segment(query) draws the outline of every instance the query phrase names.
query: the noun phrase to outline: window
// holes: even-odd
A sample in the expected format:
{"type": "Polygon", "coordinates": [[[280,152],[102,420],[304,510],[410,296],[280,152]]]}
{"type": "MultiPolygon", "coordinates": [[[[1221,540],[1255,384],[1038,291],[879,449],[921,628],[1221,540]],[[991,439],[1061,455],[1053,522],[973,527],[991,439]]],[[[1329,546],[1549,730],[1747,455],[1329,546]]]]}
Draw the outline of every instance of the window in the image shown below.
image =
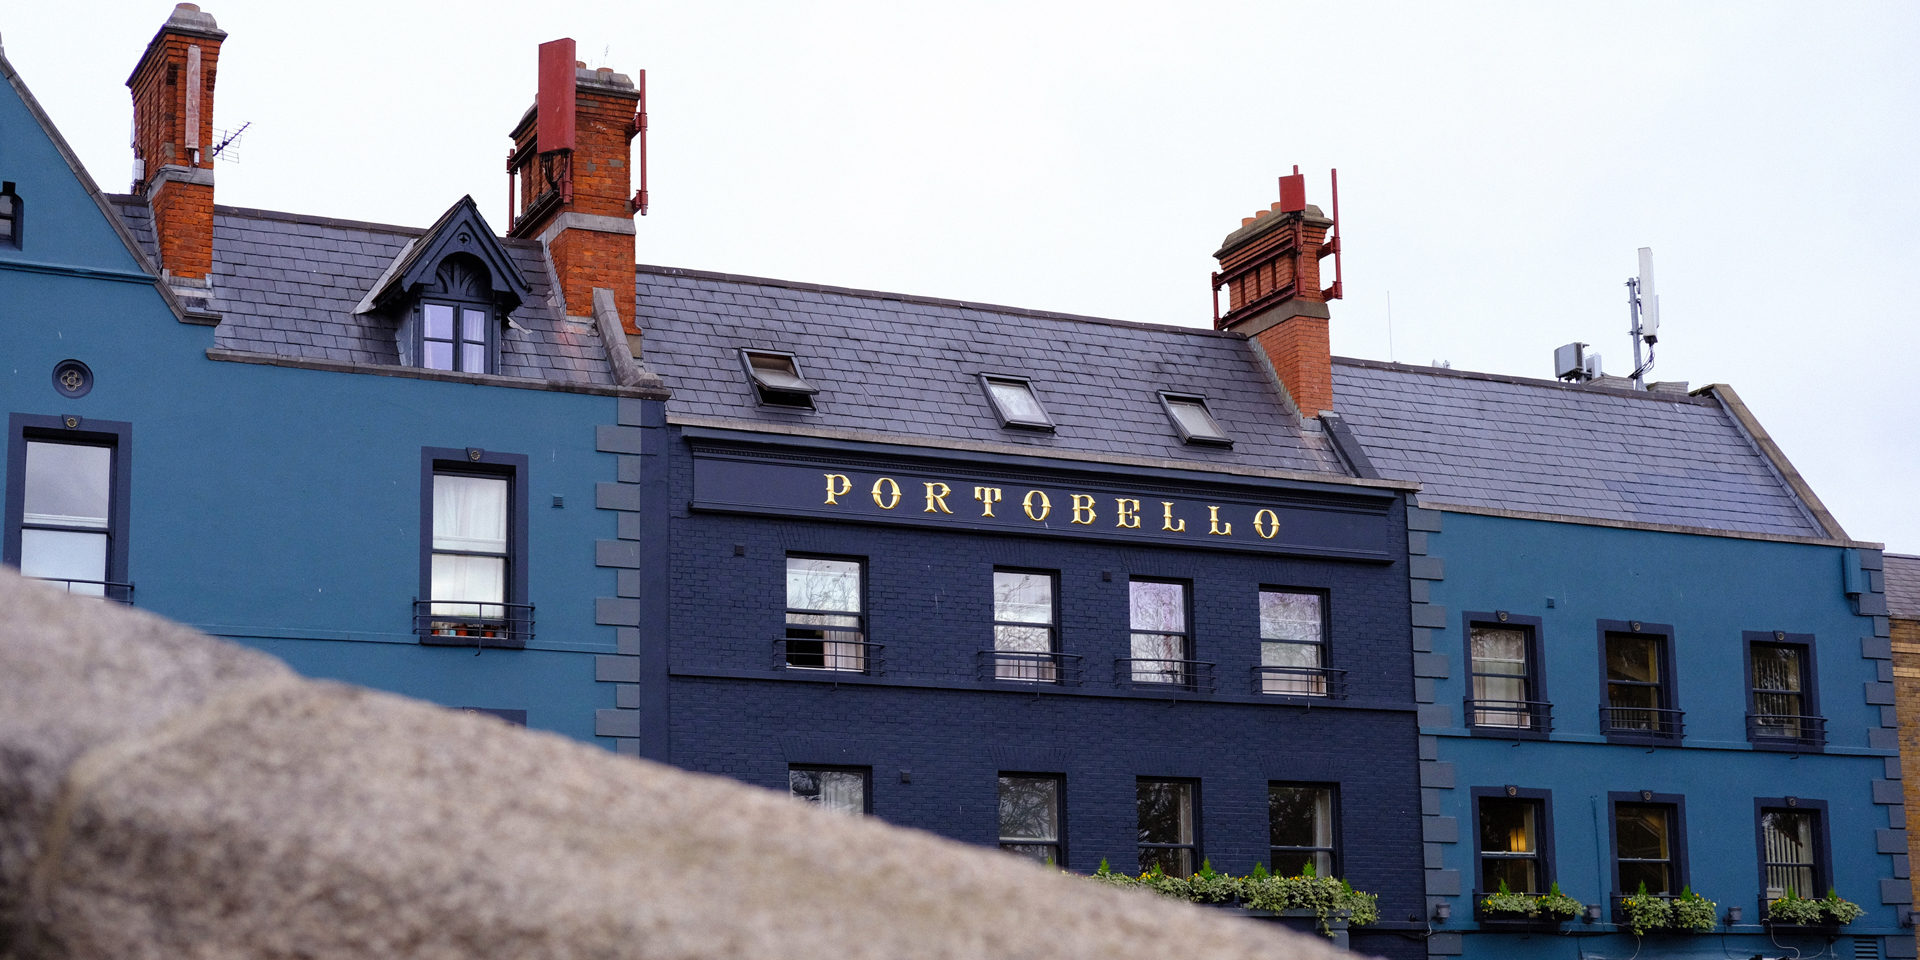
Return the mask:
{"type": "Polygon", "coordinates": [[[1675,709],[1669,657],[1670,633],[1655,632],[1659,626],[1628,622],[1602,621],[1602,638],[1605,678],[1605,706],[1602,711],[1602,732],[1616,739],[1661,739],[1681,736],[1682,713],[1675,709]]]}
{"type": "Polygon", "coordinates": [[[1326,666],[1324,605],[1321,594],[1264,589],[1259,594],[1260,635],[1261,639],[1260,693],[1323,696],[1329,693],[1326,666]]]}
{"type": "Polygon", "coordinates": [[[1544,735],[1550,729],[1550,707],[1543,696],[1538,674],[1536,642],[1540,619],[1498,612],[1491,614],[1467,614],[1467,635],[1471,688],[1465,711],[1471,727],[1494,731],[1503,736],[1513,736],[1516,732],[1534,736],[1544,735]]]}
{"type": "Polygon", "coordinates": [[[788,668],[856,672],[865,672],[869,667],[862,612],[863,561],[799,556],[787,557],[787,603],[785,661],[788,668]]]}
{"type": "Polygon", "coordinates": [[[132,585],[127,582],[126,517],[128,498],[125,458],[131,426],[73,417],[49,417],[15,414],[10,419],[5,562],[16,566],[24,576],[44,580],[70,593],[131,603],[132,585]]]}
{"type": "Polygon", "coordinates": [[[1054,425],[1037,398],[1029,381],[1025,378],[989,375],[982,375],[981,380],[990,401],[1003,426],[1029,428],[1052,431],[1054,425]]]}
{"type": "Polygon", "coordinates": [[[1327,877],[1337,876],[1334,834],[1334,788],[1327,786],[1298,785],[1275,782],[1269,784],[1270,850],[1274,874],[1282,876],[1301,876],[1310,866],[1316,876],[1327,877]]]}
{"type": "Polygon", "coordinates": [[[1684,865],[1684,831],[1679,796],[1642,792],[1609,794],[1612,814],[1616,891],[1622,895],[1636,895],[1643,884],[1649,894],[1677,896],[1686,885],[1684,865]]]}
{"type": "Polygon", "coordinates": [[[1197,784],[1187,781],[1140,778],[1137,782],[1139,869],[1144,873],[1157,865],[1164,874],[1177,877],[1191,876],[1200,859],[1196,830],[1197,784]]]}
{"type": "Polygon", "coordinates": [[[498,326],[487,267],[477,257],[458,253],[443,260],[435,272],[435,278],[416,307],[419,318],[419,366],[428,369],[482,374],[495,372],[495,331],[498,326]]]}
{"type": "Polygon", "coordinates": [[[423,320],[423,367],[430,369],[481,373],[490,372],[487,360],[487,310],[470,307],[430,302],[422,304],[423,320]]]}
{"type": "Polygon", "coordinates": [[[11,247],[18,248],[22,246],[21,230],[23,209],[21,201],[16,192],[15,182],[0,182],[0,247],[11,247]]]}
{"type": "Polygon", "coordinates": [[[1788,894],[1808,898],[1822,896],[1829,885],[1821,864],[1819,810],[1802,807],[1807,802],[1794,797],[1761,802],[1775,806],[1762,806],[1759,812],[1759,828],[1765,899],[1770,902],[1788,894]]]}
{"type": "Polygon", "coordinates": [[[993,573],[994,618],[994,675],[995,679],[1045,682],[1056,682],[1059,678],[1054,602],[1056,574],[1041,572],[997,570],[993,573]]]}
{"type": "Polygon", "coordinates": [[[1480,883],[1482,892],[1498,892],[1503,884],[1508,891],[1519,893],[1547,893],[1549,884],[1542,842],[1544,831],[1543,799],[1513,796],[1477,796],[1480,883]]]}
{"type": "Polygon", "coordinates": [[[768,405],[810,409],[814,407],[813,398],[819,391],[815,386],[801,376],[796,358],[790,354],[764,351],[743,350],[741,354],[745,368],[761,403],[768,405]]]}
{"type": "Polygon", "coordinates": [[[789,769],[789,788],[792,796],[807,803],[816,804],[825,809],[853,815],[863,815],[870,812],[869,797],[870,768],[801,766],[795,765],[789,769]]]}
{"type": "Polygon", "coordinates": [[[1231,447],[1233,442],[1210,413],[1205,398],[1198,396],[1163,393],[1159,395],[1163,405],[1185,443],[1231,447]]]}
{"type": "Polygon", "coordinates": [[[1162,581],[1132,580],[1130,585],[1131,659],[1131,679],[1136,682],[1183,684],[1188,682],[1189,650],[1187,587],[1182,583],[1162,581]]]}
{"type": "Polygon", "coordinates": [[[1811,636],[1781,633],[1750,633],[1748,639],[1750,694],[1749,739],[1758,746],[1794,748],[1820,747],[1825,741],[1825,720],[1819,715],[1811,658],[1811,636]]]}
{"type": "Polygon", "coordinates": [[[1003,850],[1056,866],[1065,867],[1062,843],[1062,779],[1057,776],[1044,776],[1002,773],[999,777],[998,796],[999,841],[1003,850]]]}
{"type": "Polygon", "coordinates": [[[416,604],[416,633],[426,643],[484,646],[522,646],[532,635],[532,607],[525,602],[526,491],[522,478],[528,459],[522,455],[488,453],[477,449],[429,449],[425,451],[423,585],[424,599],[416,604]]]}

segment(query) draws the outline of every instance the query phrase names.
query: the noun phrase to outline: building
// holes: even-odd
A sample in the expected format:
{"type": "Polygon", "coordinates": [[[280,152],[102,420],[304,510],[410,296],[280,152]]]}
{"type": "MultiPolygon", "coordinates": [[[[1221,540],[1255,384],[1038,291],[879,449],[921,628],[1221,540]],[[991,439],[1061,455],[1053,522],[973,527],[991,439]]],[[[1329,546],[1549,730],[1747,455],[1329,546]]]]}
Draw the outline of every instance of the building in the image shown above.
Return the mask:
{"type": "MultiPolygon", "coordinates": [[[[1290,407],[1268,351],[1244,336],[634,265],[630,142],[640,127],[638,87],[621,74],[578,67],[569,41],[543,45],[540,97],[510,130],[516,191],[502,237],[468,198],[424,230],[216,205],[212,104],[223,33],[209,14],[180,4],[131,75],[138,175],[126,196],[72,187],[99,226],[95,246],[127,276],[113,288],[137,301],[49,339],[36,315],[6,306],[0,318],[24,345],[2,395],[12,413],[9,564],[275,653],[303,672],[499,714],[514,721],[1079,870],[1317,869],[1380,896],[1386,921],[1355,939],[1375,955],[1417,955],[1421,897],[1416,739],[1404,542],[1409,482],[1357,476],[1334,434],[1290,407]],[[114,493],[103,529],[68,530],[46,503],[99,482],[114,493]],[[108,559],[88,566],[47,547],[47,535],[99,537],[108,559]],[[87,389],[61,396],[43,378],[84,363],[87,389]]],[[[53,188],[34,177],[14,210],[54,209],[53,188]]],[[[23,256],[60,256],[27,226],[23,256]]],[[[76,163],[53,172],[84,185],[76,163]]]]}
{"type": "MultiPolygon", "coordinates": [[[[1885,589],[1890,618],[1891,675],[1894,682],[1903,773],[1915,774],[1902,779],[1903,793],[1907,807],[1920,801],[1913,791],[1920,790],[1920,556],[1888,553],[1883,556],[1885,589]]],[[[1910,831],[1908,835],[1909,863],[1913,855],[1917,838],[1910,831]]]]}
{"type": "Polygon", "coordinates": [[[1543,931],[1580,938],[1588,955],[1718,956],[1844,950],[1856,957],[1912,957],[1915,944],[1904,924],[1911,897],[1880,545],[1855,541],[1839,527],[1730,387],[1659,384],[1645,391],[1343,359],[1334,365],[1334,402],[1381,476],[1421,481],[1410,539],[1429,907],[1447,918],[1428,945],[1432,955],[1560,956],[1574,947],[1543,931]],[[1645,885],[1656,896],[1693,891],[1718,903],[1721,935],[1657,934],[1638,944],[1625,928],[1620,899],[1645,885]],[[1480,906],[1505,881],[1514,892],[1560,890],[1597,909],[1592,922],[1514,925],[1480,906]],[[1788,891],[1817,898],[1832,889],[1867,909],[1864,917],[1837,931],[1761,926],[1770,902],[1788,891]]]}

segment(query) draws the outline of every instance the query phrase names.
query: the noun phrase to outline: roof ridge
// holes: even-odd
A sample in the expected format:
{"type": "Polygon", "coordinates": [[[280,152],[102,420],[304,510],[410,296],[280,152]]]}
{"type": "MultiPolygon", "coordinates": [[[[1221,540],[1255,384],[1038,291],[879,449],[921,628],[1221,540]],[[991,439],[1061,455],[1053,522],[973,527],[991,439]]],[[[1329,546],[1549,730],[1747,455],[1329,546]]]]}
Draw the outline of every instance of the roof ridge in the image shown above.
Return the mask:
{"type": "Polygon", "coordinates": [[[1479,380],[1545,388],[1581,395],[1599,395],[1706,406],[1717,406],[1711,399],[1691,394],[1680,395],[1571,384],[1559,381],[1502,374],[1336,356],[1331,358],[1334,364],[1423,375],[1479,380]]]}
{"type": "MultiPolygon", "coordinates": [[[[309,215],[280,211],[222,205],[216,204],[213,211],[218,215],[269,220],[284,222],[401,234],[411,236],[423,236],[427,232],[426,228],[309,215]]],[[[127,194],[105,194],[106,198],[112,203],[131,206],[145,205],[145,198],[127,194]]]]}
{"type": "Polygon", "coordinates": [[[1239,340],[1246,339],[1242,334],[1174,324],[1161,324],[1130,321],[1003,305],[804,282],[648,264],[636,264],[637,272],[665,276],[679,276],[868,298],[979,310],[1010,315],[1063,320],[1139,329],[1200,335],[1239,340]]]}

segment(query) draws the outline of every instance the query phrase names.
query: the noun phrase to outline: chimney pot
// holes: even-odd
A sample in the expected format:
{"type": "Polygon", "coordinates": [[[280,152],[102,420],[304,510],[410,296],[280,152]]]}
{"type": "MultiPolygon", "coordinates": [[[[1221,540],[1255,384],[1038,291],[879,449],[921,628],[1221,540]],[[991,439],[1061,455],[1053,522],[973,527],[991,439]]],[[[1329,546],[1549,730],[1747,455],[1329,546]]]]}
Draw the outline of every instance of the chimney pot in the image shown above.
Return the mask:
{"type": "Polygon", "coordinates": [[[1257,219],[1268,216],[1273,212],[1270,210],[1261,210],[1255,212],[1254,218],[1257,219]]]}
{"type": "Polygon", "coordinates": [[[576,69],[586,68],[587,64],[583,61],[576,60],[574,63],[576,69]]]}
{"type": "Polygon", "coordinates": [[[1255,223],[1256,217],[1244,217],[1242,220],[1242,227],[1255,223]]]}
{"type": "Polygon", "coordinates": [[[194,3],[183,2],[176,4],[175,11],[196,12],[200,12],[200,7],[194,3]]]}

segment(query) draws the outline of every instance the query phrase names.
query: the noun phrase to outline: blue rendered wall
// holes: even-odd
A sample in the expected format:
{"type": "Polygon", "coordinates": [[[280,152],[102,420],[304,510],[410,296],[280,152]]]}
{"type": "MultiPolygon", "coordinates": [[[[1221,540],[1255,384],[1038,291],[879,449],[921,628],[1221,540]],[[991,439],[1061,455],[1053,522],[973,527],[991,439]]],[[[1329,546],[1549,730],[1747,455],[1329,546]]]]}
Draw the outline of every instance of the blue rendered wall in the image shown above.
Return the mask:
{"type": "MultiPolygon", "coordinates": [[[[1381,895],[1383,919],[1404,924],[1422,906],[1417,770],[1404,562],[1371,564],[885,525],[735,516],[688,510],[692,469],[684,442],[673,443],[671,756],[673,763],[785,792],[791,763],[833,763],[872,767],[874,813],[886,820],[976,844],[997,843],[996,777],[1000,771],[1065,774],[1068,868],[1087,873],[1105,857],[1116,870],[1136,870],[1136,776],[1198,777],[1203,851],[1217,869],[1241,873],[1268,859],[1266,788],[1269,779],[1340,783],[1343,873],[1356,887],[1381,895]],[[1287,706],[1121,695],[1110,688],[1113,658],[1128,656],[1128,575],[1186,578],[1193,582],[1196,658],[1218,662],[1219,691],[1250,699],[1249,668],[1258,663],[1257,591],[1262,584],[1327,589],[1331,593],[1333,666],[1348,669],[1353,698],[1377,709],[1287,706]],[[852,682],[772,670],[772,639],[783,635],[787,551],[865,558],[871,639],[886,644],[884,678],[852,682]],[[1084,656],[1087,682],[1072,692],[985,689],[974,678],[976,652],[991,647],[991,573],[996,565],[1059,571],[1063,651],[1084,656]]],[[[1356,949],[1385,956],[1419,956],[1419,942],[1381,931],[1356,940],[1356,949]]],[[[1403,535],[1403,509],[1389,511],[1393,544],[1403,535]]]]}
{"type": "Polygon", "coordinates": [[[594,541],[615,537],[613,515],[595,508],[595,482],[614,479],[615,456],[595,451],[595,425],[617,423],[619,400],[609,397],[212,361],[213,328],[179,323],[151,284],[112,278],[138,274],[139,264],[9,86],[0,90],[0,179],[15,181],[28,209],[24,250],[0,249],[0,412],[75,416],[132,423],[129,576],[136,606],[269,651],[303,673],[381,688],[449,705],[526,709],[529,724],[611,747],[612,739],[595,737],[595,710],[614,707],[614,685],[595,682],[595,655],[615,652],[614,627],[595,625],[594,598],[615,595],[615,571],[594,567],[594,541]],[[420,449],[427,446],[480,448],[529,456],[529,600],[537,606],[536,637],[525,651],[422,648],[410,633],[411,601],[419,593],[420,449]],[[53,390],[52,367],[70,357],[87,363],[97,378],[88,396],[70,400],[53,390]]]}
{"type": "MultiPolygon", "coordinates": [[[[1850,936],[1888,936],[1896,955],[1911,956],[1911,934],[1899,927],[1895,906],[1881,903],[1881,880],[1894,877],[1895,860],[1876,851],[1882,832],[1905,824],[1902,807],[1874,804],[1873,780],[1886,777],[1895,750],[1870,747],[1870,732],[1882,729],[1882,710],[1862,693],[1881,680],[1881,659],[1862,656],[1875,645],[1875,618],[1857,616],[1843,591],[1841,547],[1664,533],[1447,513],[1440,531],[1427,534],[1425,554],[1445,562],[1444,579],[1430,582],[1431,603],[1445,607],[1446,627],[1432,630],[1432,650],[1447,657],[1447,676],[1433,680],[1434,706],[1451,719],[1423,726],[1432,782],[1452,781],[1453,787],[1427,789],[1428,813],[1456,821],[1458,842],[1436,843],[1444,871],[1457,871],[1461,895],[1434,898],[1451,904],[1453,921],[1442,930],[1463,931],[1467,956],[1561,956],[1574,952],[1563,937],[1473,933],[1474,858],[1471,788],[1513,786],[1552,790],[1556,878],[1564,891],[1587,903],[1609,903],[1611,825],[1605,821],[1607,792],[1644,790],[1684,795],[1690,886],[1725,907],[1744,907],[1746,923],[1727,942],[1736,956],[1781,953],[1754,923],[1761,894],[1753,800],[1790,795],[1827,801],[1832,870],[1838,891],[1870,911],[1844,932],[1850,936]],[[1461,613],[1497,610],[1542,618],[1542,670],[1555,721],[1551,741],[1516,741],[1465,735],[1461,704],[1469,688],[1461,613]],[[1606,744],[1598,728],[1602,686],[1598,619],[1672,624],[1675,674],[1687,734],[1683,748],[1606,744]],[[1826,754],[1796,754],[1751,750],[1744,731],[1747,710],[1743,630],[1814,634],[1820,710],[1829,722],[1826,754]]],[[[1636,945],[1628,934],[1582,942],[1587,955],[1723,956],[1721,937],[1663,935],[1636,945]]],[[[1794,943],[1810,955],[1826,944],[1794,943]]]]}

